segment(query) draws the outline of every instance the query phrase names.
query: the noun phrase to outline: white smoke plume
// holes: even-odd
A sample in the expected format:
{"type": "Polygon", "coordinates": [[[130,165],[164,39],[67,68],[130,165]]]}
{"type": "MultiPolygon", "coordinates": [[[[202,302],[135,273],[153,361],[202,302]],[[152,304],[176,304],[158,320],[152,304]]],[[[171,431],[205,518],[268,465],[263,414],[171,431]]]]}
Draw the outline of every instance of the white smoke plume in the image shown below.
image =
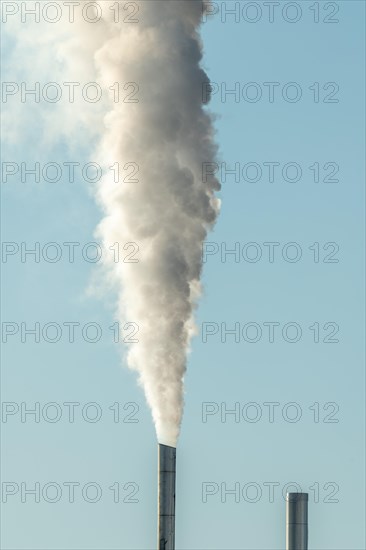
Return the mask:
{"type": "MultiPolygon", "coordinates": [[[[101,16],[94,25],[77,15],[86,4],[97,4],[81,0],[73,24],[40,26],[20,25],[23,37],[23,52],[33,46],[42,57],[42,68],[60,62],[64,80],[90,79],[93,64],[93,76],[102,87],[109,99],[103,127],[99,122],[100,106],[76,104],[77,112],[69,106],[67,112],[56,109],[53,118],[46,117],[53,129],[67,135],[75,142],[75,130],[90,128],[90,136],[103,132],[94,158],[103,166],[105,175],[95,192],[104,216],[96,231],[106,250],[118,242],[121,249],[125,243],[136,243],[138,263],[114,262],[114,254],[103,254],[108,272],[118,291],[118,319],[122,325],[128,320],[138,326],[137,343],[131,344],[127,355],[128,366],[136,371],[150,407],[160,443],[176,447],[183,410],[183,383],[190,340],[195,330],[193,315],[200,292],[200,279],[202,267],[202,245],[219,212],[219,201],[214,195],[220,186],[214,175],[202,178],[202,164],[215,162],[217,153],[211,116],[205,106],[209,79],[201,67],[202,49],[199,31],[203,14],[210,2],[203,0],[126,0],[99,2],[101,16]],[[123,180],[127,173],[123,168],[130,163],[139,170],[129,179],[123,180]],[[114,181],[115,173],[109,168],[117,163],[120,169],[119,184],[114,181]],[[39,40],[54,35],[45,51],[39,40]],[[109,88],[118,82],[119,98],[114,94],[109,88]],[[133,83],[124,89],[126,83],[133,83]]],[[[93,6],[87,10],[89,18],[93,18],[93,6]]],[[[17,53],[18,64],[22,57],[20,49],[17,53]]]]}
{"type": "Polygon", "coordinates": [[[104,244],[134,242],[139,248],[137,263],[110,263],[109,267],[119,287],[119,317],[138,324],[137,342],[131,345],[127,358],[129,366],[137,371],[153,416],[159,442],[176,447],[183,410],[183,382],[190,339],[194,331],[193,313],[200,290],[200,278],[202,266],[202,244],[219,211],[219,200],[213,195],[220,185],[213,176],[204,183],[202,176],[202,163],[215,162],[216,154],[211,117],[203,106],[203,92],[209,79],[200,66],[202,54],[199,29],[205,3],[198,0],[145,0],[138,3],[138,23],[107,26],[105,40],[94,56],[101,84],[134,82],[138,86],[137,103],[116,102],[105,118],[105,134],[100,145],[100,161],[110,165],[116,162],[122,167],[129,163],[138,164],[138,171],[132,182],[115,184],[111,175],[103,180],[98,192],[98,199],[105,213],[97,231],[104,244]]]}

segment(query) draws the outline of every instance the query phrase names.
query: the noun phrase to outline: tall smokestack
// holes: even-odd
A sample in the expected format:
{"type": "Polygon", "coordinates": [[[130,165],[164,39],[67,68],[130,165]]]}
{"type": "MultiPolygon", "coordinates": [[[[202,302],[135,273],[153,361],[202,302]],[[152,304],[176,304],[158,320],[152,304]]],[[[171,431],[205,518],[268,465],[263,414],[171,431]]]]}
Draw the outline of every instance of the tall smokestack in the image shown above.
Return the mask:
{"type": "Polygon", "coordinates": [[[175,490],[176,468],[176,448],[162,444],[158,444],[158,461],[159,465],[158,486],[158,550],[175,550],[175,490]]]}
{"type": "Polygon", "coordinates": [[[287,493],[286,500],[286,550],[308,550],[308,493],[287,493]]]}

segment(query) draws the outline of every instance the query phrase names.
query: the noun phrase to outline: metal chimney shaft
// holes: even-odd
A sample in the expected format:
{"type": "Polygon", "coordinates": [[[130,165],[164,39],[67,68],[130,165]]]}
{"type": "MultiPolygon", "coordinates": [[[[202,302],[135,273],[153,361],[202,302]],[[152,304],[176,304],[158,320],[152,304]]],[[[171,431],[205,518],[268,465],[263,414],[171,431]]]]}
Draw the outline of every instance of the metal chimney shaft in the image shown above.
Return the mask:
{"type": "Polygon", "coordinates": [[[286,550],[308,550],[308,493],[287,493],[286,500],[286,550]]]}
{"type": "Polygon", "coordinates": [[[159,443],[158,450],[159,475],[158,481],[158,550],[175,550],[175,490],[176,468],[176,448],[160,444],[159,443]]]}

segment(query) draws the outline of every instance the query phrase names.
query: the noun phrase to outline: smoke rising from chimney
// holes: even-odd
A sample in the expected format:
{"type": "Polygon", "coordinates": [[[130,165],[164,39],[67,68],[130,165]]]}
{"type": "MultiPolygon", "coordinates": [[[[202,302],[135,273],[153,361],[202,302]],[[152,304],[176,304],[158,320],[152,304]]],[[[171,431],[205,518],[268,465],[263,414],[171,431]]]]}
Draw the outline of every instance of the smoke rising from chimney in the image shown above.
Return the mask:
{"type": "Polygon", "coordinates": [[[106,86],[113,82],[134,82],[138,91],[134,103],[122,101],[113,104],[105,119],[105,132],[99,147],[100,160],[124,166],[131,161],[139,167],[133,182],[114,184],[111,175],[103,179],[96,196],[105,214],[96,232],[107,248],[112,243],[135,242],[139,248],[138,263],[109,263],[108,269],[118,288],[118,315],[120,320],[129,319],[138,325],[138,343],[131,344],[127,357],[128,365],[137,372],[153,417],[159,443],[176,447],[183,410],[183,383],[190,340],[194,332],[193,314],[200,292],[200,285],[202,245],[219,212],[219,202],[213,192],[221,187],[214,177],[203,183],[202,162],[215,162],[217,153],[211,116],[203,107],[202,92],[209,79],[201,67],[202,50],[199,31],[203,11],[208,3],[194,0],[151,0],[138,2],[138,24],[105,25],[105,40],[94,56],[100,82],[106,86]]]}
{"type": "Polygon", "coordinates": [[[64,140],[75,151],[80,144],[98,143],[91,158],[103,167],[104,176],[94,190],[103,215],[95,236],[104,244],[107,279],[98,283],[104,293],[104,282],[113,281],[118,297],[117,315],[120,322],[130,321],[138,325],[137,343],[130,344],[127,355],[128,366],[137,372],[154,420],[159,442],[169,446],[176,446],[183,409],[183,381],[190,341],[195,331],[193,315],[201,291],[202,245],[219,212],[219,202],[215,195],[220,186],[214,175],[202,178],[202,163],[216,163],[217,150],[211,116],[205,106],[209,93],[209,80],[201,66],[202,48],[199,31],[202,16],[209,3],[202,0],[126,0],[100,2],[95,25],[81,16],[84,7],[89,19],[93,19],[93,3],[83,0],[75,10],[75,22],[46,23],[22,24],[19,17],[9,16],[8,31],[19,38],[9,61],[14,77],[18,70],[32,82],[35,78],[46,81],[49,76],[60,83],[97,81],[103,90],[103,101],[95,104],[83,101],[78,93],[74,104],[61,102],[50,105],[37,104],[35,115],[20,102],[9,107],[8,125],[15,137],[29,128],[38,128],[44,145],[64,140]],[[131,242],[138,246],[137,263],[115,262],[113,255],[108,249],[118,242],[120,248],[131,242]],[[136,172],[128,179],[123,168],[130,162],[136,172]],[[109,168],[117,163],[120,169],[119,183],[114,182],[115,172],[109,168]],[[14,128],[14,120],[22,121],[24,127],[14,128]],[[114,83],[118,83],[118,96],[114,83]]]}

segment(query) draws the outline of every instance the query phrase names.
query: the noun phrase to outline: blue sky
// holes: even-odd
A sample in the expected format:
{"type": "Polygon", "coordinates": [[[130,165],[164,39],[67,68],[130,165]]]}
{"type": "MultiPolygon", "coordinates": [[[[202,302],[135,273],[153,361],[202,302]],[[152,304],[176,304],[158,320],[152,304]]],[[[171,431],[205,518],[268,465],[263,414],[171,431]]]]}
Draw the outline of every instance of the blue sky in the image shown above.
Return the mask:
{"type": "MultiPolygon", "coordinates": [[[[223,210],[208,243],[203,277],[204,291],[197,314],[199,332],[192,345],[186,380],[185,410],[177,455],[176,545],[181,550],[233,549],[276,550],[285,546],[285,505],[282,493],[294,484],[309,493],[310,548],[314,550],[361,550],[364,546],[364,238],[364,5],[363,1],[315,2],[280,3],[271,24],[265,2],[242,2],[237,22],[223,10],[235,7],[235,2],[217,2],[218,13],[201,28],[205,53],[203,65],[217,88],[209,108],[215,113],[220,160],[229,170],[240,164],[240,182],[228,173],[220,194],[223,210]],[[239,83],[240,97],[222,94],[239,83]],[[269,82],[275,83],[273,102],[268,99],[269,82]],[[269,163],[275,163],[273,182],[268,179],[269,163]],[[260,100],[252,102],[254,92],[263,94],[260,100]],[[285,21],[299,14],[297,23],[285,21]],[[319,6],[319,23],[313,22],[319,6]],[[302,98],[292,103],[295,92],[302,98]],[[224,253],[235,248],[238,255],[224,253]]],[[[71,184],[65,176],[57,183],[26,181],[14,176],[2,188],[2,240],[20,247],[57,242],[63,254],[57,263],[16,253],[3,260],[2,331],[18,331],[3,343],[2,397],[5,414],[2,418],[2,493],[2,544],[5,549],[118,549],[145,550],[156,547],[157,448],[153,423],[134,374],[121,361],[124,344],[113,342],[113,296],[99,297],[86,293],[97,267],[82,256],[82,246],[95,240],[93,232],[101,216],[88,184],[79,177],[71,184]],[[39,322],[41,333],[40,342],[21,332],[39,322]],[[78,242],[75,263],[68,262],[66,242],[78,242]],[[36,405],[40,409],[39,422],[24,410],[36,405]],[[39,483],[40,503],[26,491],[39,483]],[[68,342],[70,322],[76,322],[74,342],[68,342]],[[47,322],[61,327],[60,340],[51,344],[56,329],[47,322]],[[70,503],[70,483],[75,483],[75,501],[70,503]],[[100,340],[92,344],[96,332],[100,332],[100,340]],[[72,406],[76,417],[70,421],[72,406]]],[[[15,142],[3,146],[3,162],[89,162],[93,141],[81,140],[77,146],[55,141],[45,150],[40,137],[41,121],[24,129],[15,142]]],[[[23,80],[15,68],[6,68],[5,81],[23,80]]],[[[22,109],[40,110],[28,103],[22,109]]]]}

